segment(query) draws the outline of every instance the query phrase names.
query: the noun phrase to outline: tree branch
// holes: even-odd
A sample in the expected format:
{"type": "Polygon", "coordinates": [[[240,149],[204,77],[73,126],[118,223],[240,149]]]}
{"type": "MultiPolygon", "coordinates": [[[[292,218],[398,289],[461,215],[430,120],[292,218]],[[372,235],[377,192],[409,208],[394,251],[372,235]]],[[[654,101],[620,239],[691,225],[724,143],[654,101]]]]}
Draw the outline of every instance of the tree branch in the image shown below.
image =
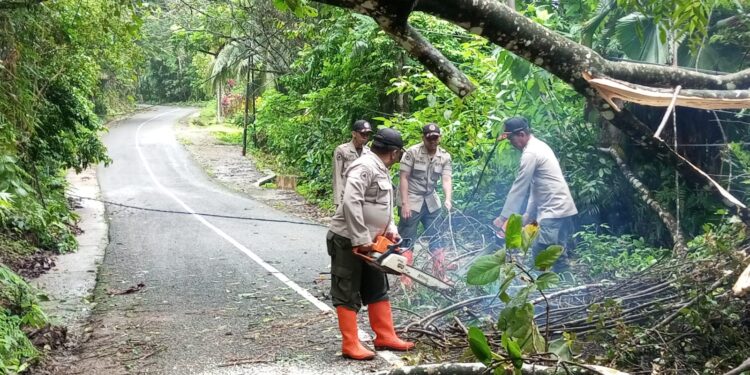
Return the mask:
{"type": "Polygon", "coordinates": [[[750,370],[750,358],[749,356],[742,364],[728,372],[727,372],[723,375],[739,375],[743,373],[745,371],[750,370]]]}
{"type": "Polygon", "coordinates": [[[611,147],[609,148],[599,148],[599,151],[609,154],[615,161],[626,179],[636,191],[640,194],[640,198],[655,211],[669,231],[672,237],[673,243],[673,254],[683,256],[687,253],[687,246],[685,242],[684,234],[679,226],[675,217],[657,201],[653,197],[649,190],[633,173],[625,162],[623,157],[616,148],[611,147]]]}
{"type": "Polygon", "coordinates": [[[460,97],[464,97],[473,91],[475,87],[464,74],[464,73],[457,68],[438,50],[422,37],[420,33],[409,25],[407,24],[401,27],[393,28],[387,25],[381,25],[384,31],[403,47],[409,53],[420,62],[452,91],[460,97]]]}
{"type": "Polygon", "coordinates": [[[599,111],[603,118],[622,131],[637,145],[646,149],[660,157],[674,166],[684,178],[697,185],[702,185],[728,207],[732,208],[745,223],[750,223],[750,213],[745,205],[720,185],[707,174],[673,149],[662,140],[653,137],[651,129],[627,110],[616,111],[599,96],[589,101],[599,111]]]}

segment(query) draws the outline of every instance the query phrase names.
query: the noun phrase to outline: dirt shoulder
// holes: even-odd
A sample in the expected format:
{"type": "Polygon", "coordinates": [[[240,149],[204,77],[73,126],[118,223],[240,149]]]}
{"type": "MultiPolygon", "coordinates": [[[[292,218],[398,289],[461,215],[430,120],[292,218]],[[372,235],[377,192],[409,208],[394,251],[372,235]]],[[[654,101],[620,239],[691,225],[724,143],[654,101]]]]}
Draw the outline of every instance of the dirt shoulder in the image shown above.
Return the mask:
{"type": "Polygon", "coordinates": [[[216,127],[192,125],[191,117],[183,119],[174,129],[179,140],[192,157],[214,180],[227,187],[282,211],[322,224],[327,224],[329,220],[329,215],[307,201],[296,192],[291,190],[271,189],[256,186],[257,182],[273,173],[269,170],[261,170],[251,156],[243,157],[241,146],[224,142],[216,138],[212,133],[216,131],[216,127]]]}

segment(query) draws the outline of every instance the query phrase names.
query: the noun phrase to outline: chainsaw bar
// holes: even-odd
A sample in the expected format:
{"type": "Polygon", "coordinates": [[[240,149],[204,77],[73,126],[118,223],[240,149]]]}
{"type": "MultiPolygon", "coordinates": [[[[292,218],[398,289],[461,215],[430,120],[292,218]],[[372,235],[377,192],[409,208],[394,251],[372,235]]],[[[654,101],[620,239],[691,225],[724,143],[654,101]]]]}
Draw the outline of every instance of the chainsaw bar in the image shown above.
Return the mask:
{"type": "Polygon", "coordinates": [[[452,289],[454,286],[422,271],[407,265],[405,257],[397,254],[390,254],[377,260],[378,265],[385,269],[394,271],[397,273],[405,275],[418,283],[438,291],[446,291],[452,289]]]}

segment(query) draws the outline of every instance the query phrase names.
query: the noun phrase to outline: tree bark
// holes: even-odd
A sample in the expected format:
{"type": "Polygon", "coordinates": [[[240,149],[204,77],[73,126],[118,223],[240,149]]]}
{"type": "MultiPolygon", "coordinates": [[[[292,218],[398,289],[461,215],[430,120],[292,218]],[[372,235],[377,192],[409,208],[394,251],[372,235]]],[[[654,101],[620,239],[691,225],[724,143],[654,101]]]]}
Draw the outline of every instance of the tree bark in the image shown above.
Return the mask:
{"type": "MultiPolygon", "coordinates": [[[[604,76],[638,85],[669,89],[681,85],[683,90],[693,90],[700,95],[702,90],[750,90],[750,68],[733,74],[714,75],[672,67],[641,63],[608,61],[591,49],[568,39],[523,16],[497,0],[422,0],[413,2],[398,0],[315,0],[318,2],[349,9],[355,12],[371,16],[383,29],[459,96],[463,97],[474,89],[469,80],[449,61],[407,24],[409,14],[414,11],[421,11],[452,23],[474,34],[479,35],[548,71],[570,85],[593,104],[605,119],[621,130],[639,145],[674,165],[681,175],[694,184],[703,185],[725,204],[736,210],[744,222],[750,224],[750,213],[745,205],[735,198],[699,169],[662,141],[652,137],[652,130],[627,110],[617,111],[604,101],[582,75],[585,71],[595,77],[604,76]]],[[[711,95],[723,95],[712,91],[711,95]]]]}

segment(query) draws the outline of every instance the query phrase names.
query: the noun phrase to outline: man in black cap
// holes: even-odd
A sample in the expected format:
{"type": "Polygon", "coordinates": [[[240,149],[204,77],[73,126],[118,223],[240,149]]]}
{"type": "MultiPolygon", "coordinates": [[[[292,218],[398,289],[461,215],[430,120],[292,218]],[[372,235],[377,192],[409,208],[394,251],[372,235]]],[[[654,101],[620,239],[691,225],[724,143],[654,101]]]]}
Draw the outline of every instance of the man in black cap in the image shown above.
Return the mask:
{"type": "Polygon", "coordinates": [[[504,133],[500,135],[499,140],[508,139],[514,148],[522,151],[518,174],[507,196],[501,214],[492,222],[498,229],[498,235],[503,238],[507,220],[514,213],[522,213],[524,202],[528,196],[524,217],[524,223],[539,222],[539,233],[532,247],[532,257],[536,257],[537,253],[551,245],[566,245],[572,236],[574,227],[573,218],[578,212],[554,152],[547,144],[532,135],[528,120],[522,117],[513,117],[504,122],[504,133]]]}
{"type": "Polygon", "coordinates": [[[399,339],[394,329],[386,275],[360,258],[355,253],[369,253],[377,236],[383,235],[397,243],[401,239],[393,222],[393,188],[389,172],[390,167],[399,161],[403,154],[403,141],[399,132],[389,128],[381,128],[374,137],[370,152],[355,160],[345,172],[346,181],[341,203],[332,219],[327,236],[327,247],[331,262],[331,295],[333,304],[336,308],[340,330],[342,334],[342,353],[344,357],[360,360],[373,359],[374,353],[363,346],[358,339],[357,314],[362,305],[367,305],[371,327],[376,335],[374,342],[375,348],[403,351],[413,348],[415,344],[399,339]]]}
{"type": "MultiPolygon", "coordinates": [[[[440,147],[441,131],[437,124],[429,123],[422,128],[422,142],[409,148],[400,164],[400,182],[399,233],[405,238],[410,238],[416,242],[416,236],[419,223],[423,224],[425,236],[429,239],[429,250],[433,263],[433,274],[438,277],[443,277],[445,272],[445,253],[434,223],[440,214],[441,202],[436,190],[438,181],[442,181],[443,190],[445,194],[444,206],[449,211],[452,207],[452,167],[450,154],[440,147]]],[[[403,277],[402,281],[409,286],[411,280],[403,277]]],[[[408,251],[407,255],[411,257],[412,253],[408,251]]]]}
{"type": "Polygon", "coordinates": [[[366,144],[372,132],[372,128],[369,122],[365,120],[356,120],[351,127],[351,141],[340,145],[335,149],[333,156],[333,194],[334,206],[339,206],[345,182],[344,173],[354,160],[355,160],[363,154],[370,151],[366,144]]]}

